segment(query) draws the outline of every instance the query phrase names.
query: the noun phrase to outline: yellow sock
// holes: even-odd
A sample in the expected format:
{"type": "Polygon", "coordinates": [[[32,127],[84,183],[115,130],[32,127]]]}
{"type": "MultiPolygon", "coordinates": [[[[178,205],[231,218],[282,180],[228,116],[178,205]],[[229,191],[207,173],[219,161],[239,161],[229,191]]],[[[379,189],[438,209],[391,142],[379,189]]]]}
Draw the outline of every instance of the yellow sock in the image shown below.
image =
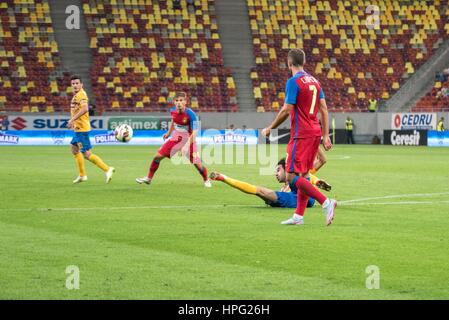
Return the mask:
{"type": "Polygon", "coordinates": [[[314,174],[316,173],[316,169],[315,168],[311,168],[313,169],[309,170],[309,173],[313,175],[314,174]]]}
{"type": "Polygon", "coordinates": [[[311,184],[316,185],[316,184],[320,179],[315,176],[314,175],[309,173],[310,181],[311,184]]]}
{"type": "Polygon", "coordinates": [[[79,170],[79,176],[86,176],[85,168],[84,159],[83,155],[80,153],[78,153],[74,155],[74,156],[77,166],[79,170]]]}
{"type": "Polygon", "coordinates": [[[251,184],[234,179],[228,177],[224,177],[224,182],[233,187],[239,190],[249,194],[256,194],[257,192],[257,187],[251,184]]]}
{"type": "Polygon", "coordinates": [[[93,154],[91,154],[89,158],[89,161],[96,165],[98,167],[105,172],[107,172],[109,170],[109,166],[105,164],[101,158],[93,154]]]}

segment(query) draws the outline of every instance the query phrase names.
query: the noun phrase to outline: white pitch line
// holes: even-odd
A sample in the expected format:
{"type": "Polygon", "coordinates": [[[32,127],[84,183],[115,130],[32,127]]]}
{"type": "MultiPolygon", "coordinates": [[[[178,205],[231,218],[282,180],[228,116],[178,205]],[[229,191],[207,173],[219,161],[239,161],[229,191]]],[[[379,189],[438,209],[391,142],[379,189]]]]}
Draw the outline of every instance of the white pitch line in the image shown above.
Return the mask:
{"type": "Polygon", "coordinates": [[[427,197],[431,197],[443,195],[449,195],[449,192],[442,192],[442,193],[412,194],[392,195],[377,197],[364,198],[358,199],[341,201],[339,202],[340,204],[347,203],[361,202],[365,201],[376,200],[386,199],[403,198],[411,198],[415,197],[416,198],[427,197]]]}
{"type": "Polygon", "coordinates": [[[339,206],[363,206],[382,205],[407,205],[428,204],[440,204],[444,203],[445,204],[449,204],[449,201],[440,201],[436,202],[430,201],[404,201],[400,202],[383,202],[363,203],[348,203],[342,202],[344,203],[338,203],[339,206]]]}
{"type": "MultiPolygon", "coordinates": [[[[256,207],[261,207],[257,205],[253,205],[247,204],[249,205],[191,205],[169,206],[145,206],[123,207],[90,207],[84,208],[80,207],[76,208],[25,208],[21,209],[17,208],[10,209],[0,208],[0,211],[19,212],[30,212],[32,211],[47,212],[82,211],[92,211],[103,210],[103,209],[116,211],[119,210],[128,210],[151,209],[170,209],[213,208],[215,209],[231,207],[239,207],[243,208],[256,207]]],[[[347,203],[342,201],[337,204],[340,206],[371,206],[380,205],[384,206],[399,205],[409,205],[432,204],[449,204],[449,200],[447,201],[414,201],[392,202],[384,202],[362,203],[347,203]]]]}

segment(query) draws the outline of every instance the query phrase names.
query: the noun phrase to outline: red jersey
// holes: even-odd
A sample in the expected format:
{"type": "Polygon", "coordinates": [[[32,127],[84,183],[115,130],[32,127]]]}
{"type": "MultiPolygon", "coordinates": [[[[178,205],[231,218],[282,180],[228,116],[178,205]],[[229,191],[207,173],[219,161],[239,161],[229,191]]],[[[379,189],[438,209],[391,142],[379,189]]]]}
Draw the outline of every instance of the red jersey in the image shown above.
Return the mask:
{"type": "Polygon", "coordinates": [[[193,130],[198,130],[198,122],[196,114],[190,108],[186,108],[183,113],[182,111],[180,114],[178,110],[175,106],[170,109],[170,112],[174,126],[175,132],[182,134],[188,133],[190,135],[193,130]]]}
{"type": "Polygon", "coordinates": [[[315,136],[322,136],[321,127],[317,117],[317,113],[319,108],[319,100],[325,98],[324,93],[318,80],[312,76],[303,71],[300,71],[288,80],[286,86],[286,93],[285,104],[295,105],[290,114],[291,122],[291,139],[314,137],[315,136]]]}

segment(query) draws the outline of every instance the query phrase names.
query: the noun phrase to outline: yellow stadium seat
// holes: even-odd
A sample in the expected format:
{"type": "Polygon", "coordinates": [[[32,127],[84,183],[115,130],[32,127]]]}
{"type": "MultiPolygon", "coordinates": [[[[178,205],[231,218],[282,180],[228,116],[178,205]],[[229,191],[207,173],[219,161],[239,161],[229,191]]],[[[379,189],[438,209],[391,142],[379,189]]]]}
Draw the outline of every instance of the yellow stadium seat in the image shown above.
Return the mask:
{"type": "Polygon", "coordinates": [[[196,99],[192,99],[191,102],[191,107],[194,109],[198,109],[199,107],[198,100],[196,99]]]}
{"type": "Polygon", "coordinates": [[[53,113],[54,111],[54,107],[51,105],[50,105],[46,107],[46,112],[49,113],[53,113]]]}
{"type": "Polygon", "coordinates": [[[38,107],[36,106],[32,106],[31,109],[32,114],[33,113],[37,113],[40,112],[38,107]]]}

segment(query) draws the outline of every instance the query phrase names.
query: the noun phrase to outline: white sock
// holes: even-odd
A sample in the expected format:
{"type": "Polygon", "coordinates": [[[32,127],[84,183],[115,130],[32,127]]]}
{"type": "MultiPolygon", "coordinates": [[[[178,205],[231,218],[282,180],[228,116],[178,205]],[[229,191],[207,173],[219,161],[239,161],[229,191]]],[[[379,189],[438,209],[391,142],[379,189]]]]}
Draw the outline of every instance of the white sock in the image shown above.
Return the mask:
{"type": "Polygon", "coordinates": [[[322,205],[322,208],[325,208],[329,206],[330,202],[329,198],[328,197],[322,205]]]}

